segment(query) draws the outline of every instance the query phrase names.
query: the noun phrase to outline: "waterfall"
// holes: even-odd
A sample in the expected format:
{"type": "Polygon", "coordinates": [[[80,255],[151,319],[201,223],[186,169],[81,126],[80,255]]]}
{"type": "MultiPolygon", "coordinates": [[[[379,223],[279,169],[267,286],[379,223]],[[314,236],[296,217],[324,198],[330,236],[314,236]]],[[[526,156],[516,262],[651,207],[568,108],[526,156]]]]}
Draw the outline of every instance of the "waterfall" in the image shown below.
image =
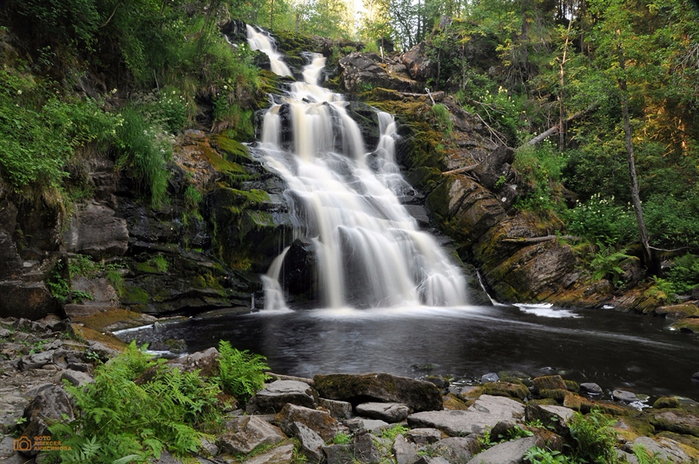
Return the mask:
{"type": "MultiPolygon", "coordinates": [[[[328,307],[452,306],[466,304],[466,282],[460,268],[454,264],[432,236],[420,230],[399,199],[411,190],[395,163],[396,124],[391,114],[378,112],[380,136],[376,150],[367,151],[359,126],[349,115],[343,97],[319,86],[318,81],[325,63],[323,55],[313,54],[311,61],[303,70],[304,82],[293,82],[287,95],[265,112],[259,149],[263,154],[266,164],[285,180],[296,237],[304,238],[313,245],[321,303],[328,307]]],[[[280,272],[285,256],[279,256],[264,279],[266,299],[265,310],[286,307],[281,297],[280,272]]],[[[282,64],[268,37],[248,25],[248,40],[252,46],[270,55],[270,61],[282,64]]],[[[277,74],[292,75],[285,65],[277,74]]]]}

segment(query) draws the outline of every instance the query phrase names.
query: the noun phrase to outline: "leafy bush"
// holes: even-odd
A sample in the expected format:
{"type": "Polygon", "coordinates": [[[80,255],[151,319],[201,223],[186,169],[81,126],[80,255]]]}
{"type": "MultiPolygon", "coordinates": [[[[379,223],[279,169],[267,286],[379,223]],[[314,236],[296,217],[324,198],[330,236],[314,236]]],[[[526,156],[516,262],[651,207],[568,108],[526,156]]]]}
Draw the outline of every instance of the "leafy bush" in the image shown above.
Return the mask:
{"type": "Polygon", "coordinates": [[[599,242],[606,246],[619,243],[628,243],[634,240],[638,234],[635,215],[629,206],[622,206],[616,203],[614,197],[608,199],[597,193],[586,203],[577,202],[576,207],[566,212],[564,216],[569,229],[572,233],[586,238],[592,242],[599,242]]]}
{"type": "Polygon", "coordinates": [[[265,362],[266,358],[261,355],[251,353],[246,350],[240,351],[232,347],[230,342],[221,340],[218,347],[220,354],[219,365],[220,371],[219,382],[223,391],[236,397],[244,401],[248,399],[258,391],[264,387],[264,381],[270,378],[265,372],[269,370],[269,366],[265,362]]]}
{"type": "Polygon", "coordinates": [[[699,257],[689,253],[676,259],[671,268],[667,273],[667,278],[674,285],[674,290],[678,293],[687,293],[699,285],[699,257]]]}
{"type": "Polygon", "coordinates": [[[513,167],[525,185],[525,191],[529,191],[524,196],[519,198],[516,205],[519,209],[542,213],[543,212],[560,210],[560,200],[556,194],[561,176],[562,158],[552,145],[544,143],[537,147],[524,146],[517,150],[513,164],[513,167]]]}
{"type": "Polygon", "coordinates": [[[697,218],[699,214],[699,196],[695,190],[688,189],[685,199],[674,195],[661,194],[652,196],[645,201],[643,205],[645,218],[649,235],[653,243],[657,245],[670,247],[681,246],[689,246],[695,249],[699,249],[699,222],[697,218]]]}
{"type": "Polygon", "coordinates": [[[524,457],[524,460],[532,464],[573,464],[574,460],[564,455],[560,451],[550,450],[534,446],[527,451],[524,457]]]}
{"type": "Polygon", "coordinates": [[[81,387],[66,385],[66,389],[74,398],[79,411],[75,421],[65,424],[57,423],[50,427],[51,434],[72,449],[58,453],[63,463],[119,462],[143,462],[153,458],[158,458],[165,449],[181,455],[196,451],[201,445],[203,434],[195,428],[219,419],[218,400],[219,389],[217,385],[205,382],[197,373],[184,373],[164,365],[164,360],[155,361],[132,342],[122,354],[96,369],[94,382],[81,387]],[[148,370],[150,374],[140,378],[148,370]]]}
{"type": "Polygon", "coordinates": [[[442,132],[444,136],[448,137],[452,134],[453,128],[453,124],[451,120],[451,116],[449,111],[445,105],[439,103],[431,107],[431,110],[438,122],[439,127],[442,132]]]}
{"type": "Polygon", "coordinates": [[[132,177],[137,180],[142,190],[150,194],[151,204],[157,208],[165,198],[167,186],[168,172],[166,168],[166,162],[171,154],[171,142],[163,137],[158,128],[150,124],[139,111],[132,107],[125,107],[121,113],[124,122],[117,130],[118,141],[117,145],[120,152],[118,164],[127,167],[132,177]]]}
{"type": "Polygon", "coordinates": [[[590,264],[593,271],[592,276],[593,280],[599,280],[603,278],[607,278],[611,280],[614,286],[618,285],[620,277],[624,274],[624,270],[619,265],[625,260],[632,257],[626,254],[626,249],[616,251],[611,247],[607,247],[600,243],[599,250],[595,255],[590,264]]]}
{"type": "Polygon", "coordinates": [[[609,419],[596,409],[585,415],[576,412],[569,424],[571,436],[575,440],[576,444],[574,451],[574,457],[585,462],[592,462],[602,464],[613,464],[618,462],[617,454],[614,446],[616,442],[616,435],[611,426],[615,423],[615,419],[609,419]]]}

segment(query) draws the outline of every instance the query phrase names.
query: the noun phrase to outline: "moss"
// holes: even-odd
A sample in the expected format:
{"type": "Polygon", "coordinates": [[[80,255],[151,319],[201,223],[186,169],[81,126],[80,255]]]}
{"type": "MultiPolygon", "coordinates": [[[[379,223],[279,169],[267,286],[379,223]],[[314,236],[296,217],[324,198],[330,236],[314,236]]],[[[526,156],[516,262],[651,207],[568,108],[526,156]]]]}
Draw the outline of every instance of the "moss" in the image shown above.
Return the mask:
{"type": "Polygon", "coordinates": [[[483,392],[490,395],[499,396],[504,396],[523,400],[529,395],[529,391],[527,387],[521,383],[499,382],[490,382],[483,385],[483,392]]]}
{"type": "Polygon", "coordinates": [[[133,284],[128,284],[128,283],[124,285],[124,291],[123,295],[121,299],[123,303],[128,304],[148,304],[149,300],[149,296],[147,292],[141,288],[133,284]]]}
{"type": "Polygon", "coordinates": [[[578,383],[574,381],[570,380],[564,380],[566,387],[566,389],[570,391],[575,393],[579,393],[580,389],[580,387],[578,383]]]}
{"type": "Polygon", "coordinates": [[[443,400],[444,410],[464,410],[468,409],[469,403],[451,394],[447,394],[449,395],[444,396],[443,400]]]}
{"type": "Polygon", "coordinates": [[[564,379],[559,375],[551,375],[549,376],[543,376],[537,377],[533,379],[533,385],[535,390],[552,389],[566,389],[566,385],[564,379]]]}
{"type": "Polygon", "coordinates": [[[201,145],[200,147],[209,162],[216,171],[223,173],[237,175],[248,173],[242,166],[234,162],[231,162],[224,158],[215,150],[209,147],[201,145]]]}
{"type": "Polygon", "coordinates": [[[699,318],[685,318],[677,321],[673,323],[670,327],[673,330],[679,330],[683,332],[695,333],[699,333],[699,318]]]}
{"type": "Polygon", "coordinates": [[[673,408],[677,408],[681,407],[681,403],[677,398],[664,396],[657,399],[653,404],[653,409],[673,408]]]}
{"type": "Polygon", "coordinates": [[[139,313],[124,309],[116,308],[105,312],[101,312],[87,317],[75,317],[75,322],[81,323],[85,327],[101,332],[105,331],[106,328],[116,323],[125,322],[131,323],[134,327],[139,326],[144,324],[141,313],[139,313]]]}
{"type": "Polygon", "coordinates": [[[85,340],[96,341],[103,343],[107,347],[118,351],[122,351],[126,348],[126,344],[125,344],[115,336],[111,334],[104,334],[88,327],[82,327],[72,323],[72,329],[77,336],[85,340]]]}
{"type": "Polygon", "coordinates": [[[224,134],[220,134],[214,138],[215,142],[220,151],[222,151],[228,161],[235,162],[242,162],[252,160],[248,148],[240,142],[235,140],[224,134]]]}
{"type": "Polygon", "coordinates": [[[565,389],[542,389],[537,392],[543,398],[548,398],[556,400],[559,404],[564,404],[566,396],[574,394],[565,389]]]}

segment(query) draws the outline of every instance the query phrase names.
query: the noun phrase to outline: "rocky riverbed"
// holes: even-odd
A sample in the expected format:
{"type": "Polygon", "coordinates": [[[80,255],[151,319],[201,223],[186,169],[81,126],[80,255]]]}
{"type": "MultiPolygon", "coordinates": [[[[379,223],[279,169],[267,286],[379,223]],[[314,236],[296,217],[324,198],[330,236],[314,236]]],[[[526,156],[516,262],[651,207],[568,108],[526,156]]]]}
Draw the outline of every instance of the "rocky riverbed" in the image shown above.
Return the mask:
{"type": "MultiPolygon", "coordinates": [[[[638,462],[633,452],[641,447],[662,462],[697,462],[699,458],[699,404],[690,399],[665,396],[648,405],[642,396],[620,390],[605,393],[594,383],[576,384],[557,375],[529,378],[524,375],[488,374],[476,385],[463,385],[438,376],[416,379],[380,373],[364,374],[320,374],[309,380],[273,374],[270,382],[246,403],[226,412],[223,429],[196,454],[179,460],[166,452],[155,462],[276,463],[289,462],[367,463],[394,462],[398,464],[427,463],[489,463],[522,462],[533,447],[570,453],[579,448],[570,424],[596,410],[611,418],[616,452],[621,462],[638,462]]],[[[62,385],[65,381],[77,386],[93,381],[94,366],[119,354],[118,342],[110,339],[90,340],[92,332],[55,316],[36,321],[9,318],[0,320],[0,463],[43,463],[49,456],[23,447],[22,437],[49,437],[48,425],[58,420],[72,419],[80,413],[62,385]]],[[[211,372],[217,369],[218,352],[213,348],[169,361],[183,371],[211,372]]]]}

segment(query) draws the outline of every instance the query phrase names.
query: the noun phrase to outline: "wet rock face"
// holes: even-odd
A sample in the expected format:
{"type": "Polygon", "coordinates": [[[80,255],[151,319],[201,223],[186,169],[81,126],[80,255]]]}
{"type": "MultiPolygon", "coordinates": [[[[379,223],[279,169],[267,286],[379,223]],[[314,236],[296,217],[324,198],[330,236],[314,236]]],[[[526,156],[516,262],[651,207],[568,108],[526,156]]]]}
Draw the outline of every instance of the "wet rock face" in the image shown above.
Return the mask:
{"type": "Polygon", "coordinates": [[[353,52],[348,55],[339,61],[339,66],[341,70],[341,81],[344,89],[350,92],[360,93],[375,87],[378,87],[406,92],[416,92],[420,90],[421,84],[409,78],[395,75],[391,75],[383,68],[378,64],[382,61],[380,56],[373,53],[365,53],[353,52]]]}
{"type": "Polygon", "coordinates": [[[295,239],[284,258],[282,270],[281,279],[283,287],[292,295],[303,296],[307,298],[313,298],[317,292],[317,280],[318,276],[317,261],[317,257],[314,244],[307,238],[295,239]]]}
{"type": "Polygon", "coordinates": [[[64,242],[68,251],[81,254],[87,254],[98,260],[104,258],[114,256],[122,256],[126,251],[128,247],[129,232],[127,228],[126,220],[115,216],[115,211],[109,207],[92,202],[77,205],[74,215],[69,222],[70,224],[64,235],[64,242]]]}
{"type": "Polygon", "coordinates": [[[425,42],[420,43],[401,56],[401,61],[406,66],[407,71],[411,78],[420,81],[425,81],[436,76],[436,64],[427,57],[425,49],[425,42]]]}

